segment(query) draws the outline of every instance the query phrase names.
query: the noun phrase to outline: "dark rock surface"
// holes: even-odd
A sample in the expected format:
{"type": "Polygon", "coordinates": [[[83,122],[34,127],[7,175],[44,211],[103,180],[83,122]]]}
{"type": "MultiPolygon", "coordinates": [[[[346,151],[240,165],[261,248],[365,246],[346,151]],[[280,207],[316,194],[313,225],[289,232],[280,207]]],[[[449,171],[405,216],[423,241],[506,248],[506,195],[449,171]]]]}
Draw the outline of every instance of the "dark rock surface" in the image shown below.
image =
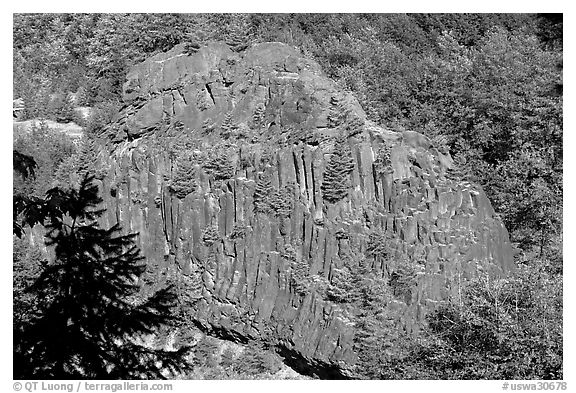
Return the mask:
{"type": "MultiPolygon", "coordinates": [[[[275,346],[295,369],[323,377],[346,377],[346,371],[357,359],[352,347],[354,326],[341,306],[327,301],[320,290],[311,289],[304,295],[294,287],[294,265],[306,266],[312,283],[328,282],[350,256],[365,255],[370,233],[382,235],[396,258],[406,260],[417,268],[417,279],[409,295],[395,304],[403,310],[405,327],[413,330],[435,304],[457,294],[460,284],[480,271],[504,275],[513,268],[513,252],[507,232],[480,186],[447,175],[453,164],[450,155],[440,153],[425,136],[414,132],[394,133],[369,122],[356,99],[325,77],[317,64],[304,58],[296,49],[279,43],[256,44],[241,52],[233,52],[227,45],[215,43],[191,53],[182,45],[147,60],[130,71],[124,89],[125,106],[106,131],[100,164],[109,170],[102,187],[108,206],[107,226],[119,221],[126,230],[140,232],[139,243],[148,262],[150,286],[172,280],[181,284],[183,300],[193,309],[194,323],[206,331],[241,342],[260,340],[275,346]],[[334,204],[324,201],[321,185],[338,135],[343,135],[352,157],[348,196],[334,204]],[[193,190],[182,198],[169,190],[178,160],[173,151],[179,142],[193,162],[193,190]],[[220,176],[194,157],[211,160],[217,144],[232,167],[231,176],[220,176]],[[262,194],[274,201],[266,205],[277,213],[259,212],[260,191],[255,192],[266,176],[270,182],[262,194]],[[233,135],[228,138],[226,123],[233,124],[233,135]]],[[[390,268],[387,261],[372,260],[373,269],[386,275],[390,268]]]]}

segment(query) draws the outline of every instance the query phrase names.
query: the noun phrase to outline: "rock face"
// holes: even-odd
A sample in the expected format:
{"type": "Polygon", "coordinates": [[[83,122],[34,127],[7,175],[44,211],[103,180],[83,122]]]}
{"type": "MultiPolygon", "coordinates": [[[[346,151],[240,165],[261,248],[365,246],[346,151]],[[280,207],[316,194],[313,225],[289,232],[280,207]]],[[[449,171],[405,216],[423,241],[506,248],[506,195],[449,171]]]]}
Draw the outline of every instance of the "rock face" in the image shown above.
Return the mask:
{"type": "Polygon", "coordinates": [[[195,325],[214,334],[239,341],[260,340],[276,347],[292,367],[323,377],[344,377],[357,358],[353,350],[354,327],[341,305],[327,300],[319,288],[332,282],[335,272],[354,259],[366,259],[375,271],[388,276],[394,268],[392,261],[401,259],[415,267],[417,274],[411,289],[395,305],[401,308],[405,327],[415,329],[427,311],[457,293],[460,284],[480,271],[504,275],[513,268],[513,251],[505,228],[480,187],[452,176],[452,160],[447,152],[437,148],[424,136],[414,132],[393,133],[369,122],[357,101],[324,76],[317,63],[306,59],[294,48],[278,43],[256,44],[239,53],[220,43],[189,51],[182,45],[147,60],[130,71],[124,89],[125,106],[105,131],[100,164],[109,172],[103,181],[103,191],[108,207],[107,226],[119,221],[126,230],[140,232],[139,241],[149,267],[148,285],[176,281],[195,325]],[[384,239],[392,257],[385,260],[367,252],[374,236],[384,239]],[[326,197],[331,186],[326,178],[345,186],[343,199],[326,197]],[[349,168],[340,173],[334,173],[340,155],[349,157],[349,168]],[[295,277],[305,278],[309,289],[301,291],[295,277]]]}

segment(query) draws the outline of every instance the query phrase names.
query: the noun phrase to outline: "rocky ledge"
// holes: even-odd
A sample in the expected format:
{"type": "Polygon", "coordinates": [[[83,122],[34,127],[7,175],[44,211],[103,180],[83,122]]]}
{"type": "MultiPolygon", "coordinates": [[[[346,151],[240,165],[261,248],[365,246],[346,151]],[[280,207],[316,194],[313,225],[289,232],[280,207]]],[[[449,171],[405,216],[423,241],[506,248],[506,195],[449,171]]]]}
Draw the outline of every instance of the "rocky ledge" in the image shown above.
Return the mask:
{"type": "Polygon", "coordinates": [[[507,232],[480,186],[461,179],[446,148],[413,131],[392,132],[368,121],[357,100],[325,76],[316,62],[304,58],[297,49],[280,43],[258,43],[238,52],[221,43],[204,46],[180,45],[133,67],[124,86],[124,106],[113,123],[103,131],[100,164],[106,174],[101,182],[108,209],[106,226],[118,222],[128,231],[139,232],[139,244],[149,263],[145,287],[175,283],[192,323],[206,332],[239,342],[260,341],[276,348],[291,366],[306,374],[334,378],[346,377],[357,358],[353,348],[354,326],[346,307],[325,297],[325,292],[345,266],[362,261],[374,271],[391,280],[400,260],[416,273],[409,289],[388,306],[400,310],[404,329],[416,330],[427,312],[458,293],[460,286],[481,271],[498,276],[513,270],[513,251],[507,232]],[[386,258],[374,251],[378,241],[386,246],[386,258]]]}

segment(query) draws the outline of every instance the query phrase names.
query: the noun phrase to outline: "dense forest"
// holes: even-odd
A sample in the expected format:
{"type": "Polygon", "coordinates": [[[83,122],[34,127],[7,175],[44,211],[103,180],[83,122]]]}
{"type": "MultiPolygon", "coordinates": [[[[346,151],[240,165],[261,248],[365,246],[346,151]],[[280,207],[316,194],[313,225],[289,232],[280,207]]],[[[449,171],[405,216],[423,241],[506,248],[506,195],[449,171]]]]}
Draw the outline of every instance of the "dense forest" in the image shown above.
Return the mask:
{"type": "Polygon", "coordinates": [[[380,279],[361,269],[344,272],[343,288],[329,295],[361,310],[357,343],[359,375],[364,378],[397,379],[562,379],[562,267],[563,125],[562,76],[563,44],[562,15],[545,14],[15,14],[13,22],[13,98],[25,102],[21,120],[38,119],[77,123],[85,129],[81,143],[40,124],[27,133],[14,131],[14,312],[15,374],[63,378],[101,377],[150,378],[162,376],[160,371],[143,369],[139,358],[177,370],[178,356],[137,346],[121,349],[116,340],[123,335],[108,324],[119,314],[140,316],[142,324],[126,316],[123,327],[130,333],[150,332],[158,324],[178,324],[177,318],[159,316],[174,300],[168,289],[138,303],[96,304],[93,308],[106,311],[100,325],[89,325],[95,316],[82,314],[85,306],[96,300],[80,296],[84,288],[103,288],[108,299],[138,290],[127,278],[143,274],[138,252],[131,247],[131,237],[119,234],[120,228],[105,230],[95,225],[64,230],[64,214],[79,222],[97,218],[97,195],[89,180],[99,175],[91,168],[94,141],[122,106],[122,86],[130,67],[181,42],[194,46],[216,39],[237,47],[257,42],[279,41],[299,48],[304,55],[318,61],[325,73],[359,100],[369,119],[394,131],[415,130],[441,143],[460,165],[456,176],[482,185],[518,251],[515,257],[518,270],[514,276],[488,281],[480,279],[468,286],[460,302],[450,303],[428,316],[428,323],[416,339],[392,327],[381,305],[390,294],[381,291],[380,279]],[[52,319],[67,318],[67,294],[78,292],[73,308],[83,323],[62,352],[51,325],[52,319]],[[66,261],[56,265],[44,261],[38,245],[31,245],[23,234],[35,223],[45,223],[57,260],[66,261]],[[83,250],[97,261],[108,260],[115,268],[100,267],[103,277],[77,276],[83,250]],[[90,344],[100,348],[102,357],[76,359],[73,352],[90,344]],[[76,109],[82,107],[91,108],[86,118],[76,109]],[[82,252],[72,255],[69,247],[80,247],[82,252]],[[100,284],[110,274],[110,288],[100,284]],[[112,340],[90,341],[96,336],[112,340]],[[105,365],[114,364],[113,372],[105,365]]]}

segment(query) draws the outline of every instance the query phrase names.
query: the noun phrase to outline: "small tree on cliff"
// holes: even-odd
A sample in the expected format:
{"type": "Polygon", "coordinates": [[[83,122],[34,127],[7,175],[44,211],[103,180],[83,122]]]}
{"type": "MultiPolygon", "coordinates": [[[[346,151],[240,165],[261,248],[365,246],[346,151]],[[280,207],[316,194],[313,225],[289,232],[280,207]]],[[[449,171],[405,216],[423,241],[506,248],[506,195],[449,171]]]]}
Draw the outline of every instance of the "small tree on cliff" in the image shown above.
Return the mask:
{"type": "MultiPolygon", "coordinates": [[[[24,324],[18,325],[14,332],[14,378],[21,379],[37,378],[44,379],[123,379],[164,378],[163,372],[182,371],[187,347],[175,352],[151,348],[140,343],[144,335],[154,333],[159,326],[172,324],[171,310],[174,305],[175,297],[170,288],[163,289],[146,298],[138,296],[139,289],[138,280],[146,268],[139,250],[134,243],[135,234],[121,235],[118,224],[107,230],[99,227],[97,219],[105,211],[97,208],[102,201],[91,177],[84,177],[78,189],[51,189],[44,200],[24,214],[48,217],[47,245],[54,246],[53,259],[44,266],[38,278],[27,290],[36,297],[38,307],[34,315],[24,324]]],[[[32,217],[27,222],[35,222],[32,217]]]]}
{"type": "Polygon", "coordinates": [[[176,170],[169,186],[171,192],[176,195],[176,198],[183,199],[188,195],[194,192],[197,188],[197,183],[195,177],[195,171],[194,162],[189,154],[184,154],[184,155],[176,159],[176,170]]]}
{"type": "Polygon", "coordinates": [[[344,138],[338,138],[335,145],[334,150],[325,172],[321,188],[323,199],[331,203],[335,203],[345,198],[348,194],[350,186],[350,174],[354,167],[354,162],[352,156],[351,149],[344,138]]]}
{"type": "Polygon", "coordinates": [[[271,194],[273,190],[271,179],[269,175],[263,174],[259,179],[256,185],[253,197],[254,207],[255,212],[260,213],[268,213],[271,209],[270,204],[270,200],[271,194]]]}

